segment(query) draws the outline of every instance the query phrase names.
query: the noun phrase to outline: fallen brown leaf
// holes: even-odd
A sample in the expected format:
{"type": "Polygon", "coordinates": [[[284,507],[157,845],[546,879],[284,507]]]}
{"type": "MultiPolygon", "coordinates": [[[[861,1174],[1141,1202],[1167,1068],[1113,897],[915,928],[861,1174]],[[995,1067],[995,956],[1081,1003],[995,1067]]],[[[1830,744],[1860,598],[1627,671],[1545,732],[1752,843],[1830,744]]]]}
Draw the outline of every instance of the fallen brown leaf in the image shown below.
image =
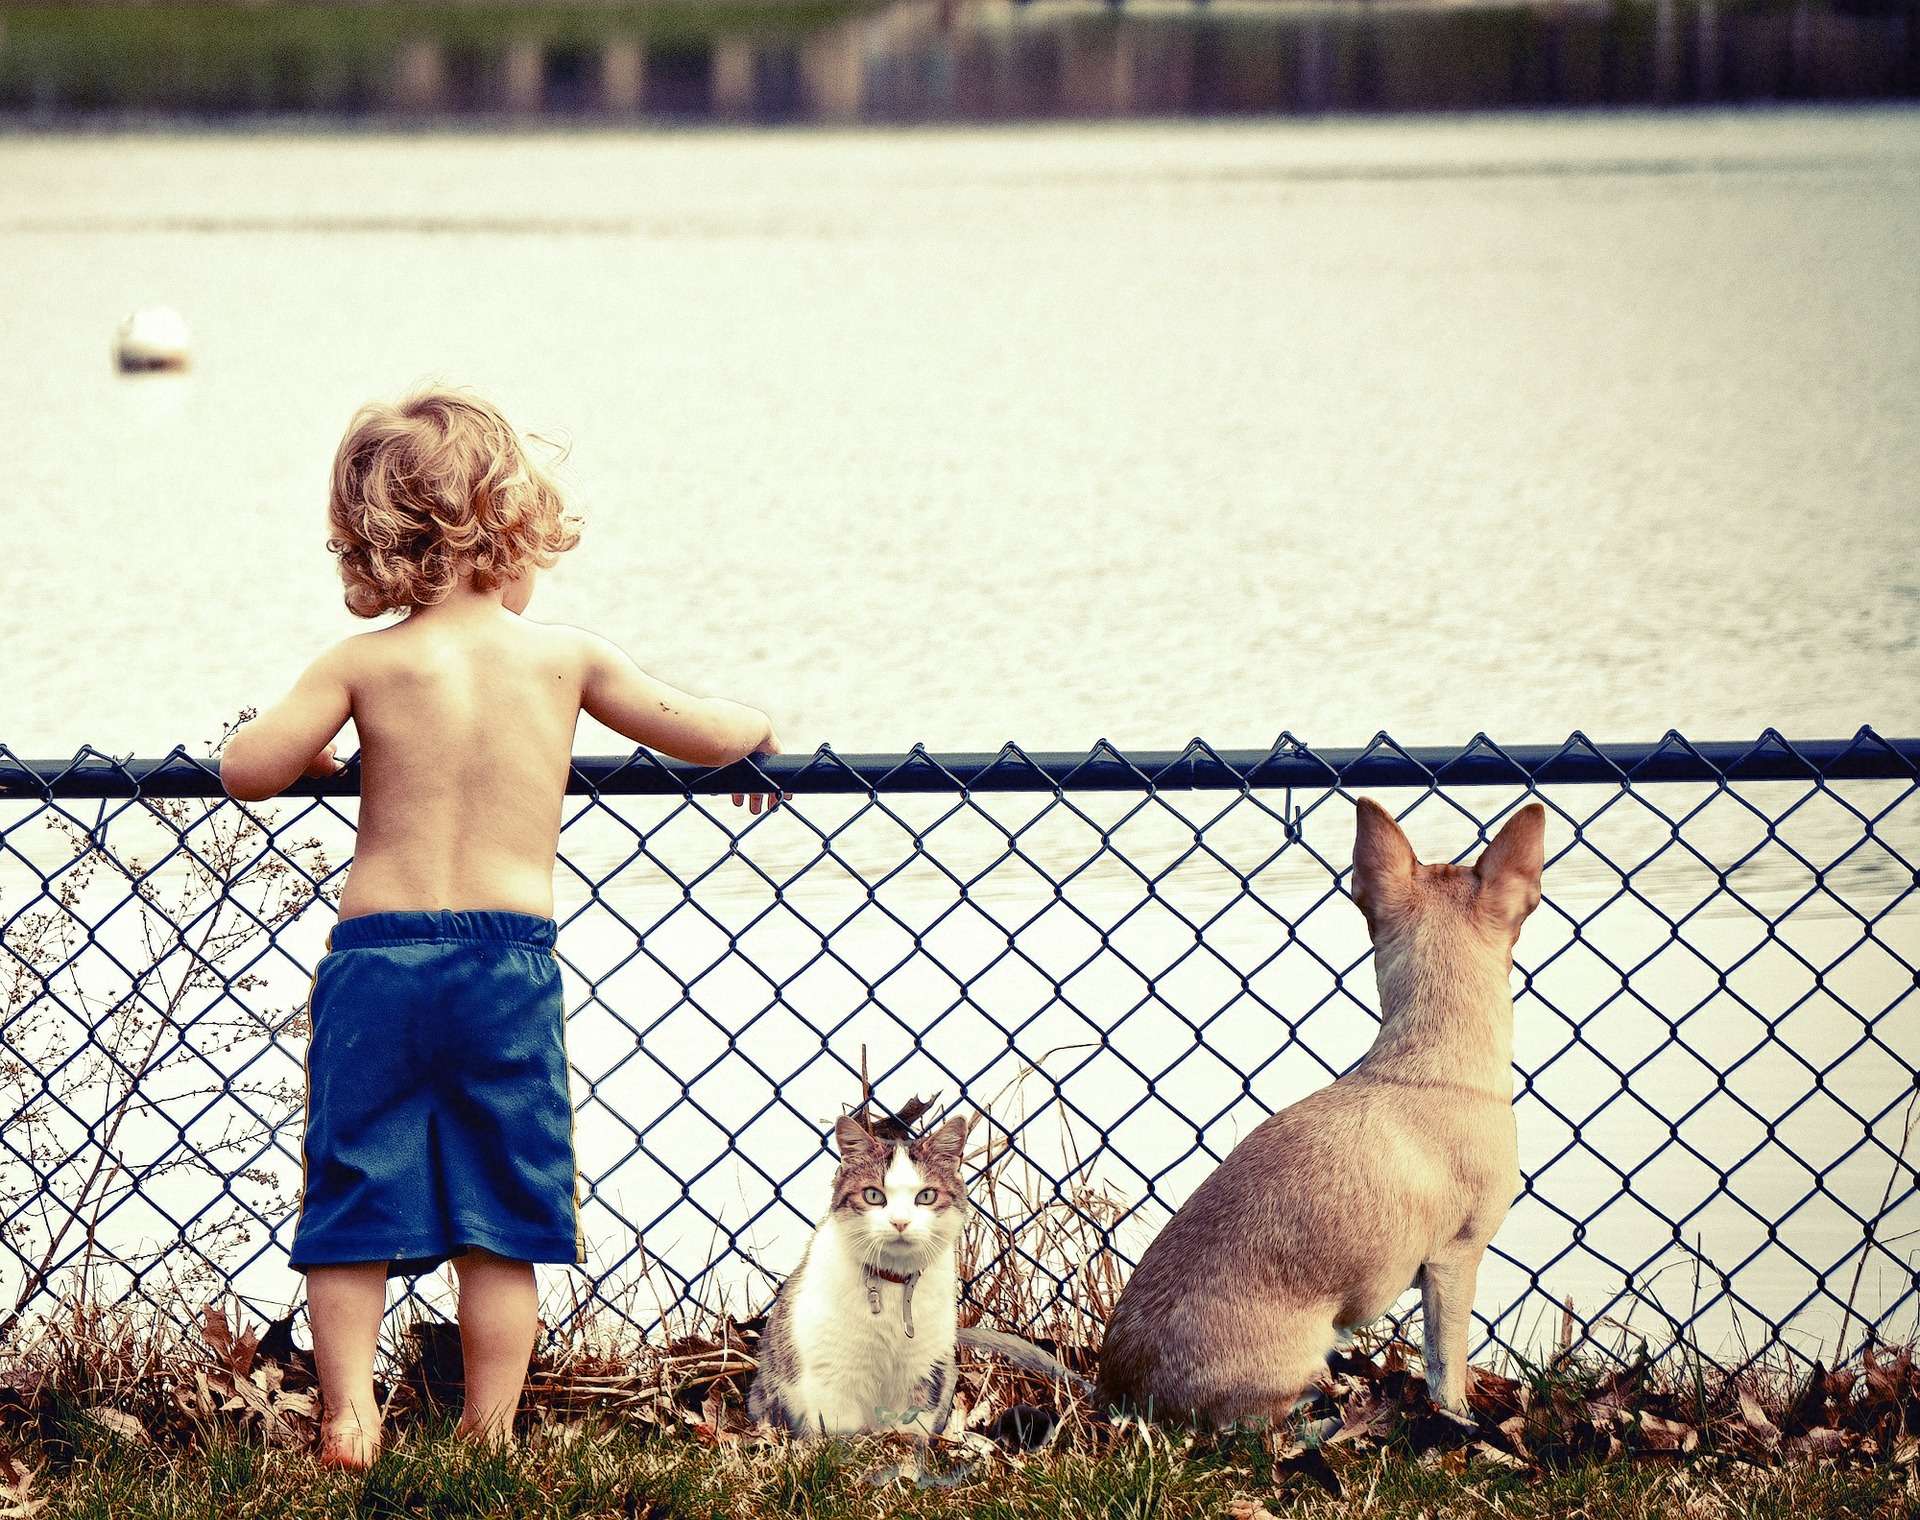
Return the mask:
{"type": "Polygon", "coordinates": [[[217,1361],[231,1372],[244,1377],[250,1369],[259,1343],[259,1331],[250,1328],[242,1335],[235,1337],[223,1310],[210,1304],[202,1313],[202,1332],[204,1340],[217,1361]]]}
{"type": "Polygon", "coordinates": [[[1468,1403],[1475,1413],[1497,1423],[1521,1410],[1521,1384],[1516,1380],[1476,1368],[1470,1370],[1467,1392],[1468,1403]]]}
{"type": "Polygon", "coordinates": [[[1743,1389],[1738,1395],[1738,1406],[1747,1432],[1768,1450],[1780,1444],[1781,1434],[1779,1430],[1766,1415],[1756,1400],[1743,1389]]]}
{"type": "Polygon", "coordinates": [[[1639,1416],[1638,1426],[1648,1448],[1655,1451],[1690,1453],[1699,1447],[1699,1432],[1693,1425],[1643,1412],[1639,1416]]]}
{"type": "Polygon", "coordinates": [[[1491,1465],[1525,1471],[1531,1464],[1510,1453],[1483,1441],[1473,1444],[1469,1449],[1474,1460],[1487,1462],[1491,1465]]]}
{"type": "Polygon", "coordinates": [[[1789,1455],[1817,1460],[1827,1459],[1844,1455],[1853,1439],[1848,1433],[1825,1425],[1808,1430],[1800,1435],[1786,1438],[1782,1444],[1782,1451],[1789,1455]]]}
{"type": "Polygon", "coordinates": [[[22,1462],[10,1456],[0,1456],[0,1516],[7,1520],[30,1520],[45,1509],[46,1501],[35,1497],[34,1492],[41,1469],[29,1468],[22,1462]]]}
{"type": "Polygon", "coordinates": [[[141,1444],[149,1443],[151,1439],[145,1427],[136,1417],[123,1411],[103,1406],[87,1409],[83,1415],[91,1424],[119,1438],[141,1444]]]}

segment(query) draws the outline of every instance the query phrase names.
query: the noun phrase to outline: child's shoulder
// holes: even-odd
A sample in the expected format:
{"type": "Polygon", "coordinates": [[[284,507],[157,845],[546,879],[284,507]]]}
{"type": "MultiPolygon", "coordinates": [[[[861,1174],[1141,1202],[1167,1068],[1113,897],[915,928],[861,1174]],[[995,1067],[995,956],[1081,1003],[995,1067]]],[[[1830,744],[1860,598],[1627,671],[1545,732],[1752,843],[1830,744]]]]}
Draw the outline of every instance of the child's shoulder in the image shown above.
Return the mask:
{"type": "Polygon", "coordinates": [[[345,636],[322,649],[309,663],[306,678],[344,685],[350,690],[381,671],[390,671],[407,662],[406,646],[414,641],[401,636],[406,625],[402,622],[381,628],[361,631],[345,636]]]}
{"type": "Polygon", "coordinates": [[[345,636],[323,649],[313,662],[314,666],[344,678],[365,671],[374,661],[382,658],[391,644],[390,636],[400,625],[391,627],[361,631],[345,636]]]}
{"type": "Polygon", "coordinates": [[[544,630],[557,647],[567,652],[585,669],[603,661],[626,658],[625,652],[611,640],[582,626],[560,623],[529,625],[544,630]]]}

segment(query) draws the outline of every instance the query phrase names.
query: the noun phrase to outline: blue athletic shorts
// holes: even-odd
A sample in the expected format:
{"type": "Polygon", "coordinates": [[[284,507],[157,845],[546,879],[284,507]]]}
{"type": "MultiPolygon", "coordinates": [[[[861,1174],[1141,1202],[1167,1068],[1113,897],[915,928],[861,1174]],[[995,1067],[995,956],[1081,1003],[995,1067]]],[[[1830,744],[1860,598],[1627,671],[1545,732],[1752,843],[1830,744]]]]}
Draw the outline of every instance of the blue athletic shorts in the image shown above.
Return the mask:
{"type": "Polygon", "coordinates": [[[424,1273],[474,1245],[516,1260],[585,1264],[584,1238],[580,1230],[560,972],[552,918],[500,910],[381,911],[338,921],[312,981],[300,1210],[290,1251],[294,1269],[343,1262],[387,1262],[387,1277],[424,1273]]]}

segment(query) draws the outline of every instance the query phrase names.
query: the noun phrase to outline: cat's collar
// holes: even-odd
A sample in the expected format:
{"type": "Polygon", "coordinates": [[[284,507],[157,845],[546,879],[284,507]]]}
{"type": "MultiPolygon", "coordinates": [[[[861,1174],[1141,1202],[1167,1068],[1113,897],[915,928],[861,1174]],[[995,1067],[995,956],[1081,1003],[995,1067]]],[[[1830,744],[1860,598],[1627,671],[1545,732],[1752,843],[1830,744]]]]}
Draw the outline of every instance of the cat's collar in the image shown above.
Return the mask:
{"type": "Polygon", "coordinates": [[[904,1335],[910,1339],[915,1334],[911,1310],[911,1302],[914,1288],[922,1274],[917,1270],[903,1275],[887,1271],[869,1264],[863,1264],[862,1268],[867,1298],[871,1313],[877,1316],[882,1312],[881,1295],[878,1283],[882,1280],[902,1285],[902,1316],[904,1335]]]}

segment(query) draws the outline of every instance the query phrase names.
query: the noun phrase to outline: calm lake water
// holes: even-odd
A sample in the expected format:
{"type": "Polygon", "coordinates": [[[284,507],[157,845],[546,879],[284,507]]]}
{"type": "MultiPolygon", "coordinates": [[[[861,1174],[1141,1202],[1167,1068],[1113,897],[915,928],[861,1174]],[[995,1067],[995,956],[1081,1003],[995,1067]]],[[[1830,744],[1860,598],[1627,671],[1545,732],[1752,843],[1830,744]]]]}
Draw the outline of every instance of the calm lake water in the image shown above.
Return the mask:
{"type": "MultiPolygon", "coordinates": [[[[562,477],[589,520],[584,542],[539,589],[529,615],[600,628],[662,677],[768,706],[790,749],[1033,746],[1264,746],[1284,727],[1315,743],[1557,739],[1577,727],[1599,739],[1915,731],[1920,620],[1920,112],[1821,111],[862,133],[0,138],[0,414],[10,418],[0,560],[1,743],[30,756],[200,748],[239,708],[272,700],[322,644],[354,630],[322,543],[327,463],[353,407],[433,378],[478,386],[526,428],[570,443],[562,477]],[[150,300],[180,307],[198,340],[190,374],[120,379],[108,359],[116,319],[150,300]]],[[[719,1021],[682,1010],[605,1083],[581,1119],[582,1163],[622,1213],[589,1221],[611,1261],[681,1185],[645,1157],[608,1171],[641,1126],[692,1088],[711,1109],[762,1099],[726,1044],[732,1029],[792,1104],[756,1134],[796,1162],[847,1083],[748,969],[731,961],[699,987],[719,1021]]],[[[988,979],[920,1045],[956,990],[873,914],[834,940],[849,965],[788,989],[791,1007],[905,1068],[899,1090],[945,1086],[920,1053],[1000,1082],[979,1060],[1014,1020],[1030,1055],[1100,1035],[1022,971],[988,979]]],[[[1719,1067],[1798,1152],[1829,1152],[1848,1203],[1871,1214],[1887,1174],[1879,1152],[1840,1161],[1859,1124],[1805,1096],[1793,1049],[1836,1062],[1860,1034],[1849,1014],[1764,958],[1742,972],[1751,1009],[1716,1005],[1688,1027],[1709,1063],[1653,1062],[1633,1082],[1653,1114],[1682,1112],[1719,1067]]],[[[1704,992],[1678,955],[1636,977],[1657,1013],[1609,1005],[1619,981],[1580,950],[1522,1008],[1521,1067],[1558,1050],[1575,1024],[1614,1062],[1638,1061],[1704,992]]],[[[1741,1113],[1728,1113],[1708,1166],[1671,1154],[1635,1184],[1671,1214],[1728,1170],[1744,1195],[1798,1199],[1809,1175],[1741,1113]]],[[[1326,1074],[1296,1045],[1245,1096],[1234,1072],[1196,1059],[1160,1084],[1217,1145],[1326,1074]]],[[[1110,1065],[1070,1080],[1075,1100],[1135,1159],[1185,1149],[1195,1134],[1110,1065]]],[[[638,961],[601,993],[636,1028],[650,1025],[717,950],[685,913],[648,940],[675,975],[638,961]]],[[[1627,1207],[1549,1274],[1548,1291],[1596,1304],[1652,1246],[1627,1207]]],[[[575,1066],[598,1079],[635,1044],[573,980],[575,1066]]],[[[1588,1133],[1623,1168],[1667,1131],[1634,1106],[1614,1106],[1588,1133]]],[[[1272,1015],[1242,1005],[1208,1034],[1245,1071],[1273,1051],[1272,1015]]],[[[1278,947],[1274,922],[1244,913],[1209,932],[1230,965],[1256,967],[1278,947]]],[[[1909,1080],[1892,1056],[1836,1077],[1852,1107],[1880,1115],[1909,1080]]],[[[1523,1205],[1501,1244],[1535,1266],[1555,1258],[1569,1221],[1523,1205]]],[[[1577,1050],[1538,1091],[1577,1118],[1612,1078],[1577,1050]]],[[[1817,1264],[1837,1260],[1860,1227],[1823,1203],[1788,1233],[1817,1264]]],[[[721,1219],[759,1207],[764,1180],[725,1166],[689,1190],[721,1219]]],[[[1776,1252],[1740,1279],[1768,1314],[1797,1303],[1807,1274],[1776,1252]]],[[[1703,1251],[1726,1267],[1765,1247],[1765,1230],[1729,1201],[1703,1251]]],[[[1555,1177],[1560,1208],[1599,1207],[1621,1178],[1578,1154],[1555,1177]]],[[[1816,903],[1793,946],[1824,963],[1858,937],[1858,924],[1816,903]]],[[[658,1156],[705,1158],[715,1131],[686,1108],[648,1134],[658,1156]]],[[[1897,966],[1854,962],[1843,995],[1872,1010],[1911,993],[1897,966]]],[[[1742,963],[1754,925],[1724,911],[1688,927],[1722,966],[1742,963]]],[[[1140,1063],[1193,1037],[1150,1007],[1115,1041],[1140,1063]]],[[[1616,880],[1584,856],[1548,880],[1557,901],[1597,908],[1616,880]]],[[[1260,990],[1276,1006],[1312,1006],[1320,973],[1293,951],[1260,990]]],[[[714,1227],[693,1213],[648,1245],[683,1269],[705,1260],[714,1227]]],[[[1109,1013],[1140,998],[1125,969],[1102,960],[1072,992],[1109,1013]]],[[[1323,1018],[1302,1037],[1335,1066],[1359,1054],[1371,1025],[1323,1018]]],[[[1169,965],[1192,933],[1143,916],[1130,931],[1141,965],[1169,965]]],[[[634,950],[626,930],[590,922],[570,952],[596,973],[634,950]]],[[[1006,938],[984,919],[957,919],[937,950],[963,967],[1006,938]]],[[[1325,891],[1325,873],[1298,860],[1261,884],[1287,912],[1325,891]]],[[[1022,941],[1058,982],[1075,965],[1073,927],[1042,924],[1022,941]]],[[[799,965],[819,936],[781,918],[750,947],[771,963],[799,965]]],[[[650,923],[679,891],[630,871],[609,899],[650,923]]],[[[900,914],[932,921],[952,888],[929,871],[900,879],[900,914]]],[[[1851,847],[1858,824],[1826,813],[1797,823],[1815,859],[1851,847]]],[[[631,845],[615,827],[570,834],[569,856],[610,869],[631,845]]],[[[1549,1162],[1567,1137],[1543,1107],[1521,1115],[1528,1165],[1549,1162]]],[[[1090,911],[1117,920],[1140,896],[1137,878],[1090,876],[1090,911]]],[[[1233,901],[1233,879],[1201,863],[1184,879],[1190,913],[1233,901]]],[[[781,1218],[744,1243],[783,1270],[804,1236],[781,1218]]],[[[1613,919],[1608,955],[1650,954],[1660,926],[1613,919]]],[[[1351,958],[1359,917],[1337,902],[1312,922],[1351,958]]],[[[1206,1014],[1230,998],[1195,969],[1168,983],[1206,1014]]],[[[1803,889],[1790,862],[1751,889],[1778,912],[1803,889]]],[[[749,915],[758,886],[719,878],[702,900],[749,915]]],[[[1423,847],[1464,849],[1472,834],[1429,808],[1423,847]]],[[[1896,871],[1855,858],[1851,889],[1890,897],[1896,871]]],[[[298,1004],[305,978],[289,965],[256,1001],[298,1004]]],[[[753,848],[775,861],[813,848],[768,826],[753,848]]],[[[1329,811],[1319,849],[1343,863],[1351,826],[1329,811]]],[[[892,836],[847,848],[875,870],[901,855],[892,836]]],[[[1568,930],[1543,919],[1522,951],[1537,964],[1568,930]]],[[[1734,859],[1740,820],[1706,829],[1713,859],[1734,859]]],[[[1906,906],[1882,929],[1910,958],[1920,950],[1906,906]]],[[[1498,1308],[1520,1281],[1489,1268],[1481,1309],[1498,1308]]],[[[249,1282],[285,1298],[293,1276],[264,1262],[249,1282]]],[[[1643,888],[1699,893],[1674,861],[1643,888]]],[[[1862,1288],[1863,1305],[1905,1293],[1899,1272],[1862,1288]]],[[[1091,848],[1082,831],[1043,858],[1063,868],[1091,848]]],[[[583,718],[581,752],[625,746],[583,718]]]]}
{"type": "MultiPolygon", "coordinates": [[[[996,130],[900,134],[0,139],[0,413],[12,418],[0,615],[9,668],[4,741],[29,754],[166,749],[279,692],[318,646],[353,629],[321,540],[327,463],[354,406],[436,377],[480,387],[524,427],[571,440],[566,475],[590,527],[530,614],[600,628],[663,677],[767,705],[791,748],[1034,745],[1265,745],[1283,727],[1324,746],[1388,730],[1404,741],[1595,736],[1814,734],[1919,724],[1920,541],[1913,512],[1920,457],[1920,112],[1840,112],[996,130]],[[107,356],[117,318],[148,300],[177,305],[196,329],[198,366],[185,377],[118,378],[107,356]]],[[[619,747],[585,722],[582,750],[619,747]]]]}

